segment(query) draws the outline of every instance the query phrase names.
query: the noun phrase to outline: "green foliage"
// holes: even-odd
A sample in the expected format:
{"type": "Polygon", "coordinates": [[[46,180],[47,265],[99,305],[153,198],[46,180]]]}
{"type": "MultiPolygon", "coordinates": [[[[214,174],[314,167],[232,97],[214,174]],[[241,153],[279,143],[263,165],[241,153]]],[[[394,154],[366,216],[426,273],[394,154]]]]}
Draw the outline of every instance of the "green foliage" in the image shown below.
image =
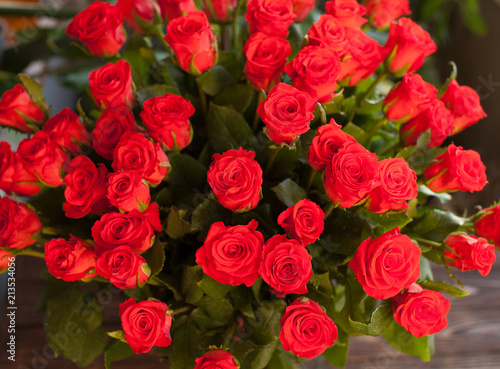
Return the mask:
{"type": "Polygon", "coordinates": [[[394,320],[383,333],[383,335],[387,342],[396,349],[400,351],[420,358],[424,361],[429,361],[434,352],[434,336],[425,336],[418,338],[415,337],[408,332],[394,320]]]}

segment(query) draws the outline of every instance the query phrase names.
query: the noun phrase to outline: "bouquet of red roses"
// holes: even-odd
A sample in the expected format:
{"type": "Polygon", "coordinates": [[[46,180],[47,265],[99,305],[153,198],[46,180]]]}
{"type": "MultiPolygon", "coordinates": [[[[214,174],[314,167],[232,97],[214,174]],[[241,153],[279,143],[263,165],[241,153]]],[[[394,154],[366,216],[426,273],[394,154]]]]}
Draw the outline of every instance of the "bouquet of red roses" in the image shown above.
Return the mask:
{"type": "Polygon", "coordinates": [[[456,72],[438,89],[417,74],[426,57],[438,49],[427,32],[409,18],[408,0],[328,0],[324,15],[308,0],[202,0],[118,0],[114,6],[97,0],[74,17],[65,29],[80,57],[98,64],[88,75],[87,88],[76,108],[53,113],[45,103],[41,86],[25,74],[19,75],[20,84],[3,94],[0,103],[0,125],[27,133],[14,151],[8,142],[0,142],[0,188],[9,195],[0,198],[0,266],[6,272],[17,256],[30,255],[46,259],[48,284],[39,304],[46,312],[44,325],[50,347],[83,367],[104,351],[106,364],[157,348],[158,356],[168,358],[169,368],[293,368],[299,359],[322,355],[334,365],[344,367],[350,336],[381,335],[398,350],[430,360],[434,334],[444,329],[450,304],[443,292],[455,297],[468,295],[462,288],[432,279],[429,263],[487,275],[495,258],[495,245],[500,245],[500,205],[464,218],[441,207],[454,191],[480,191],[486,184],[485,168],[477,152],[442,142],[485,116],[474,89],[457,84],[456,72]],[[114,297],[122,302],[114,314],[120,317],[121,326],[109,333],[102,328],[103,309],[114,297]]]}

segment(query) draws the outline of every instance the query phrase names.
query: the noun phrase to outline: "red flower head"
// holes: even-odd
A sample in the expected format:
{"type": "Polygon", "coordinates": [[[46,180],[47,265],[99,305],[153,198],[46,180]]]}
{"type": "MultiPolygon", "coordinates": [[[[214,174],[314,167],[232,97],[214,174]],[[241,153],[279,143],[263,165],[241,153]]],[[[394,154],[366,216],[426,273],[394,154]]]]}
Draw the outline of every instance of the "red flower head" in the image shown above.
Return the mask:
{"type": "Polygon", "coordinates": [[[324,219],[325,215],[320,206],[308,199],[303,199],[287,209],[278,216],[278,223],[293,238],[300,242],[304,247],[315,242],[320,236],[324,229],[324,219]]]}
{"type": "Polygon", "coordinates": [[[367,15],[371,21],[372,24],[377,28],[383,28],[389,26],[392,22],[398,18],[403,15],[410,15],[411,13],[409,6],[409,0],[367,0],[364,5],[367,11],[367,15]]]}
{"type": "Polygon", "coordinates": [[[286,38],[289,26],[293,23],[296,16],[293,11],[293,4],[292,0],[249,0],[247,7],[248,9],[245,18],[250,25],[250,33],[262,32],[275,37],[286,38]]]}
{"type": "Polygon", "coordinates": [[[483,216],[479,220],[475,222],[475,233],[480,236],[488,239],[500,247],[500,204],[495,206],[482,210],[483,216]]]}
{"type": "Polygon", "coordinates": [[[103,109],[111,107],[118,107],[126,105],[131,108],[134,102],[134,98],[132,88],[132,81],[130,65],[127,61],[120,60],[116,64],[108,63],[95,71],[90,72],[89,77],[89,85],[91,93],[99,108],[103,109]]]}
{"type": "Polygon", "coordinates": [[[36,234],[42,231],[42,225],[36,213],[23,204],[15,201],[7,197],[2,197],[0,200],[0,247],[4,247],[10,249],[21,249],[36,243],[36,234]]]}
{"type": "Polygon", "coordinates": [[[27,125],[32,124],[42,125],[45,120],[45,114],[31,99],[31,98],[22,84],[16,84],[13,88],[3,93],[0,102],[0,126],[12,127],[27,133],[32,133],[33,129],[27,125]],[[29,121],[26,120],[27,117],[29,121]]]}
{"type": "Polygon", "coordinates": [[[358,28],[368,21],[364,17],[363,19],[363,15],[367,13],[365,7],[359,4],[357,0],[333,0],[327,2],[325,8],[325,13],[336,17],[343,26],[351,28],[358,28]]]}
{"type": "Polygon", "coordinates": [[[445,263],[455,267],[462,271],[478,270],[481,275],[484,276],[488,275],[492,266],[496,259],[495,250],[495,246],[488,243],[488,242],[485,238],[472,236],[460,233],[451,234],[444,240],[444,244],[451,248],[454,251],[445,251],[444,253],[445,263]]]}

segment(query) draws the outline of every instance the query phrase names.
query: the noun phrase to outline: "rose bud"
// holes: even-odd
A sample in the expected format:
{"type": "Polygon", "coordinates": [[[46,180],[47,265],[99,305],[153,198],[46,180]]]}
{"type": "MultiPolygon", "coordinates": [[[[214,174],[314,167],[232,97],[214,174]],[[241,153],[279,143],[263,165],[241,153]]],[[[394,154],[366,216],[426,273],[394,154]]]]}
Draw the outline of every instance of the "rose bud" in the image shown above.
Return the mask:
{"type": "Polygon", "coordinates": [[[400,82],[394,86],[390,93],[386,97],[383,102],[383,109],[388,119],[393,121],[398,124],[403,123],[415,117],[430,107],[436,98],[437,94],[437,89],[432,85],[424,81],[420,75],[416,74],[406,74],[400,82]]]}
{"type": "Polygon", "coordinates": [[[159,4],[161,11],[162,18],[167,22],[184,15],[188,13],[197,11],[194,0],[157,0],[159,4]]]}
{"type": "Polygon", "coordinates": [[[246,212],[256,207],[261,197],[263,178],[263,173],[261,167],[255,159],[255,152],[251,151],[247,151],[240,147],[238,150],[229,150],[221,154],[214,154],[207,175],[207,179],[214,195],[219,203],[226,208],[236,212],[246,212]]]}
{"type": "Polygon", "coordinates": [[[312,142],[309,151],[307,159],[309,164],[314,170],[321,171],[331,162],[333,157],[338,151],[341,148],[348,142],[356,142],[352,136],[342,131],[341,126],[336,123],[334,119],[331,119],[329,124],[323,125],[319,127],[317,133],[312,142]]]}
{"type": "Polygon", "coordinates": [[[91,93],[98,107],[102,110],[111,107],[117,107],[125,105],[131,108],[134,103],[134,99],[132,87],[132,79],[130,66],[128,62],[120,59],[116,64],[108,63],[95,71],[90,72],[89,77],[89,85],[91,93]]]}
{"type": "Polygon", "coordinates": [[[9,193],[12,191],[13,179],[15,167],[15,153],[13,152],[9,143],[1,140],[0,145],[0,190],[9,193]]]}
{"type": "Polygon", "coordinates": [[[437,333],[443,330],[447,325],[447,321],[446,316],[450,308],[450,301],[437,291],[425,290],[415,283],[402,293],[391,299],[391,303],[394,314],[394,320],[415,337],[420,337],[437,333]]]}
{"type": "Polygon", "coordinates": [[[56,143],[52,141],[46,132],[39,131],[30,138],[23,139],[20,143],[17,150],[16,155],[15,173],[13,179],[15,183],[13,187],[13,191],[20,194],[33,195],[39,191],[40,187],[34,192],[29,191],[24,191],[23,185],[27,180],[33,184],[40,182],[49,187],[57,187],[63,184],[62,173],[67,172],[69,168],[70,160],[69,158],[56,143]]]}
{"type": "Polygon", "coordinates": [[[271,84],[278,84],[280,80],[280,75],[283,71],[286,62],[286,58],[290,55],[292,51],[289,42],[285,39],[260,32],[251,35],[245,44],[243,48],[246,58],[246,63],[244,69],[245,77],[251,82],[254,89],[267,91],[271,84]]]}
{"type": "Polygon", "coordinates": [[[347,48],[343,55],[342,67],[340,75],[337,78],[342,84],[352,86],[356,85],[359,81],[372,75],[383,60],[386,55],[385,49],[376,41],[358,29],[346,28],[345,33],[346,37],[349,41],[347,48]]]}
{"type": "Polygon", "coordinates": [[[460,233],[454,233],[456,234],[451,234],[444,240],[444,244],[454,251],[445,251],[443,255],[445,264],[455,267],[462,271],[466,271],[477,270],[483,276],[489,275],[492,265],[496,261],[495,246],[488,243],[486,239],[481,237],[471,236],[460,233]]]}
{"type": "Polygon", "coordinates": [[[197,75],[212,67],[215,61],[216,55],[216,47],[214,34],[212,32],[213,28],[209,24],[207,17],[204,12],[196,11],[174,19],[167,26],[167,32],[165,40],[173,50],[176,56],[180,67],[185,71],[192,74],[197,75]]]}
{"type": "Polygon", "coordinates": [[[169,159],[158,142],[154,144],[141,133],[136,133],[129,131],[123,134],[114,151],[114,157],[112,166],[115,171],[137,171],[143,179],[152,184],[159,184],[167,174],[170,168],[169,159]]]}
{"type": "Polygon", "coordinates": [[[91,145],[91,135],[86,130],[80,121],[78,115],[68,108],[63,108],[58,114],[47,120],[43,128],[43,131],[47,132],[50,138],[62,148],[66,149],[71,155],[76,156],[83,154],[84,150],[88,149],[91,145]]]}
{"type": "Polygon", "coordinates": [[[304,247],[315,242],[324,230],[324,219],[325,215],[320,206],[308,199],[302,199],[293,206],[289,207],[283,212],[279,216],[277,220],[279,225],[294,239],[300,242],[304,247]]]}
{"type": "Polygon", "coordinates": [[[383,213],[390,210],[408,210],[408,205],[406,201],[416,198],[418,194],[417,177],[416,172],[410,168],[407,162],[402,158],[390,158],[379,161],[379,170],[375,182],[375,186],[370,193],[369,198],[369,211],[377,213],[383,213]]]}
{"type": "Polygon", "coordinates": [[[249,0],[245,17],[250,26],[250,33],[262,32],[271,36],[276,37],[286,38],[289,26],[293,23],[296,16],[293,11],[293,5],[292,0],[249,0]]]}
{"type": "Polygon", "coordinates": [[[42,228],[42,225],[36,213],[23,204],[15,201],[7,197],[2,197],[0,200],[0,247],[4,247],[10,249],[22,249],[35,243],[37,239],[37,233],[41,232],[42,228]]]}
{"type": "Polygon", "coordinates": [[[229,284],[233,286],[244,284],[248,287],[251,287],[259,275],[259,269],[262,258],[262,249],[264,242],[264,236],[257,230],[258,222],[252,219],[248,225],[225,226],[222,222],[217,222],[212,224],[202,247],[197,250],[196,255],[196,263],[202,266],[203,271],[218,282],[222,284],[229,284]]]}
{"type": "Polygon", "coordinates": [[[384,28],[388,26],[395,20],[400,17],[404,15],[410,15],[411,13],[409,6],[409,0],[367,0],[364,4],[367,11],[367,15],[370,20],[372,24],[375,28],[384,28]]]}
{"type": "Polygon", "coordinates": [[[116,287],[122,289],[128,289],[140,287],[145,283],[151,274],[151,270],[145,259],[133,251],[127,246],[120,246],[102,253],[97,259],[96,264],[96,270],[99,275],[109,280],[116,287]]]}
{"type": "Polygon", "coordinates": [[[122,14],[117,7],[100,1],[94,1],[91,5],[76,15],[66,29],[66,34],[72,38],[81,41],[89,50],[91,54],[100,57],[109,57],[115,55],[126,41],[126,37],[124,28],[122,24],[122,14]]]}
{"type": "Polygon", "coordinates": [[[475,229],[475,233],[480,236],[486,238],[490,240],[498,246],[500,246],[500,204],[486,209],[482,209],[481,213],[485,214],[478,220],[474,223],[475,229]]]}
{"type": "Polygon", "coordinates": [[[269,91],[267,98],[260,103],[257,109],[257,112],[265,124],[264,132],[273,142],[279,145],[284,144],[291,146],[295,144],[299,139],[300,135],[308,131],[310,122],[314,119],[314,112],[316,108],[316,101],[310,97],[308,93],[299,90],[294,87],[284,83],[280,83],[269,91]]]}
{"type": "Polygon", "coordinates": [[[140,130],[135,121],[132,111],[126,106],[114,108],[105,109],[97,120],[95,128],[92,132],[92,145],[96,152],[104,158],[108,160],[112,160],[114,150],[120,139],[123,134],[128,131],[132,131],[136,132],[140,130]]]}
{"type": "Polygon", "coordinates": [[[181,150],[187,146],[191,141],[193,133],[189,119],[194,113],[194,108],[190,102],[181,96],[170,94],[163,96],[154,97],[145,101],[143,105],[143,110],[140,114],[143,123],[147,129],[147,133],[155,140],[161,144],[164,150],[181,150]]]}
{"type": "Polygon", "coordinates": [[[0,272],[4,272],[11,264],[14,259],[15,262],[15,256],[11,252],[0,249],[0,272]]]}
{"type": "Polygon", "coordinates": [[[140,34],[143,34],[145,30],[144,31],[137,22],[135,18],[136,17],[142,21],[143,23],[147,23],[151,24],[155,21],[156,15],[161,13],[160,7],[156,0],[118,0],[117,6],[122,14],[124,21],[133,28],[140,34]]]}
{"type": "Polygon", "coordinates": [[[333,93],[337,85],[337,79],[341,71],[341,65],[339,57],[337,53],[329,48],[318,46],[306,46],[300,50],[296,57],[289,63],[285,67],[285,71],[290,77],[294,86],[298,89],[306,92],[318,102],[323,103],[327,102],[333,98],[333,93]]]}
{"type": "Polygon", "coordinates": [[[95,270],[96,256],[92,245],[81,239],[70,235],[70,240],[68,241],[62,238],[53,239],[45,243],[45,260],[50,274],[56,278],[69,282],[93,278],[96,274],[95,270]]]}
{"type": "Polygon", "coordinates": [[[45,121],[45,114],[31,99],[31,98],[22,84],[16,84],[13,88],[3,93],[0,102],[0,126],[12,127],[24,132],[29,133],[35,132],[30,125],[42,125],[45,121]]]}
{"type": "Polygon", "coordinates": [[[325,13],[334,16],[344,27],[355,28],[360,28],[363,24],[367,22],[367,19],[363,18],[363,15],[367,13],[365,7],[359,4],[357,0],[333,0],[331,1],[327,1],[325,7],[325,13]]]}
{"type": "Polygon", "coordinates": [[[325,171],[325,176],[324,185],[326,193],[335,204],[344,208],[350,208],[366,198],[374,186],[374,182],[379,169],[376,154],[366,150],[363,146],[356,142],[347,142],[333,157],[331,162],[327,164],[325,171]]]}
{"type": "Polygon", "coordinates": [[[313,273],[311,262],[312,258],[306,249],[297,240],[290,240],[284,235],[275,235],[267,241],[264,245],[261,264],[259,273],[263,280],[270,286],[272,290],[278,297],[282,297],[288,294],[306,294],[308,291],[306,286],[313,273]]]}
{"type": "Polygon", "coordinates": [[[330,48],[342,56],[347,50],[348,42],[346,36],[345,28],[333,15],[322,14],[317,22],[313,23],[308,32],[309,41],[308,45],[328,47],[330,48]]]}
{"type": "Polygon", "coordinates": [[[314,7],[315,5],[315,0],[292,0],[293,12],[295,16],[294,22],[299,23],[305,20],[305,19],[314,7]]]}
{"type": "Polygon", "coordinates": [[[411,120],[405,123],[401,126],[400,133],[405,146],[415,145],[420,135],[430,128],[431,140],[426,146],[430,148],[440,146],[448,136],[452,133],[453,127],[452,115],[441,100],[435,99],[428,108],[411,120]]]}
{"type": "Polygon", "coordinates": [[[467,86],[459,86],[456,80],[452,80],[449,84],[444,94],[440,98],[451,112],[453,124],[453,130],[452,134],[456,134],[469,126],[474,124],[486,116],[486,114],[480,104],[480,99],[476,91],[467,86]]]}
{"type": "Polygon", "coordinates": [[[437,47],[428,33],[419,25],[408,18],[402,18],[397,22],[390,25],[389,36],[386,42],[385,48],[389,56],[386,61],[391,72],[396,76],[401,76],[407,73],[412,73],[421,67],[426,57],[437,51],[437,47]]]}
{"type": "Polygon", "coordinates": [[[230,22],[234,20],[234,14],[238,4],[238,0],[203,0],[204,10],[210,22],[230,22]]]}
{"type": "Polygon", "coordinates": [[[134,298],[130,298],[119,306],[119,313],[123,330],[124,331],[125,339],[136,354],[149,352],[153,346],[166,347],[171,344],[170,328],[172,323],[172,317],[168,310],[168,306],[164,303],[157,300],[148,300],[136,302],[134,298]]]}
{"type": "Polygon", "coordinates": [[[104,214],[100,220],[96,221],[92,228],[92,235],[93,239],[96,244],[95,249],[98,256],[104,252],[122,246],[126,246],[130,248],[135,252],[140,254],[152,247],[155,239],[155,231],[162,231],[158,206],[154,201],[143,213],[138,210],[134,210],[127,214],[117,212],[104,214]]]}
{"type": "Polygon", "coordinates": [[[283,349],[291,352],[298,357],[311,359],[323,353],[325,349],[333,345],[338,336],[338,330],[334,322],[326,314],[321,306],[314,301],[304,298],[296,299],[296,300],[286,308],[285,312],[280,321],[281,328],[279,338],[282,344],[283,349]]]}
{"type": "Polygon", "coordinates": [[[108,174],[108,184],[107,197],[112,205],[125,212],[130,212],[137,209],[140,210],[144,210],[149,204],[151,200],[149,187],[144,183],[140,174],[134,171],[123,171],[121,172],[108,174]]]}
{"type": "Polygon", "coordinates": [[[64,182],[66,186],[64,193],[66,201],[62,204],[68,218],[81,218],[90,213],[102,213],[110,208],[110,203],[106,196],[107,190],[107,170],[103,163],[98,164],[98,168],[88,157],[81,155],[72,160],[68,173],[64,178],[64,182]]]}
{"type": "Polygon", "coordinates": [[[486,168],[481,159],[479,153],[473,150],[465,150],[452,144],[448,148],[448,150],[434,159],[435,162],[426,169],[423,174],[427,182],[427,186],[432,190],[436,192],[451,191],[479,191],[483,189],[487,182],[486,175],[486,168]]]}
{"type": "Polygon", "coordinates": [[[396,295],[404,288],[409,286],[417,280],[420,274],[419,262],[421,253],[420,248],[413,243],[408,236],[401,234],[398,227],[374,239],[369,238],[363,241],[359,246],[353,259],[349,262],[349,266],[354,272],[365,293],[379,300],[390,298],[396,295]]]}
{"type": "Polygon", "coordinates": [[[236,362],[234,357],[228,352],[224,350],[220,349],[217,349],[206,352],[202,357],[195,359],[196,365],[193,369],[237,369],[240,367],[236,362]]]}

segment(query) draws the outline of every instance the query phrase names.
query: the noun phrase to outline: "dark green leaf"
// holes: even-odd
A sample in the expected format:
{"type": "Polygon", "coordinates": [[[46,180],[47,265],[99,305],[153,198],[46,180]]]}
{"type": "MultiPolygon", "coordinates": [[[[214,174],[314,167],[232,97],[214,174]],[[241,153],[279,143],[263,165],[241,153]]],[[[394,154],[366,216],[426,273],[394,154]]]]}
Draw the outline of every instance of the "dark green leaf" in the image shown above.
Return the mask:
{"type": "Polygon", "coordinates": [[[402,352],[419,357],[424,361],[429,361],[434,351],[433,340],[434,336],[425,336],[417,338],[412,335],[394,320],[383,333],[383,335],[387,342],[396,349],[402,352]]]}
{"type": "Polygon", "coordinates": [[[160,273],[156,275],[156,280],[158,281],[169,289],[174,295],[175,300],[177,301],[181,301],[182,299],[181,288],[179,278],[171,274],[160,272],[160,273]]]}
{"type": "Polygon", "coordinates": [[[256,345],[253,351],[250,352],[245,358],[241,364],[241,369],[262,369],[266,368],[274,353],[277,347],[279,342],[275,340],[270,343],[266,345],[256,345]]]}
{"type": "Polygon", "coordinates": [[[226,87],[236,82],[233,77],[225,68],[220,65],[216,65],[208,71],[197,78],[197,82],[199,87],[207,94],[211,96],[215,96],[222,90],[226,87]]]}
{"type": "Polygon", "coordinates": [[[204,238],[208,232],[212,224],[219,221],[226,223],[230,220],[231,215],[231,211],[223,207],[214,199],[208,198],[194,210],[192,215],[191,222],[194,229],[202,231],[202,237],[204,238]]]}
{"type": "Polygon", "coordinates": [[[217,320],[210,316],[208,314],[204,309],[197,308],[192,311],[191,316],[192,321],[197,324],[200,329],[206,329],[211,330],[215,329],[220,328],[227,325],[227,320],[217,320]]]}
{"type": "Polygon", "coordinates": [[[478,0],[463,0],[458,2],[462,19],[467,28],[471,31],[477,35],[485,36],[487,32],[487,27],[485,22],[481,14],[480,6],[478,0]]]}
{"type": "Polygon", "coordinates": [[[45,103],[45,99],[43,96],[42,86],[38,83],[26,75],[21,73],[17,76],[21,81],[31,99],[44,113],[48,117],[49,113],[47,107],[45,103]]]}
{"type": "Polygon", "coordinates": [[[327,272],[326,273],[320,274],[313,273],[313,274],[309,282],[309,283],[313,285],[315,289],[320,291],[328,295],[333,295],[333,287],[330,278],[330,274],[331,273],[327,272]]]}
{"type": "Polygon", "coordinates": [[[197,190],[199,192],[203,193],[207,178],[207,169],[194,158],[192,156],[185,154],[180,154],[171,152],[168,156],[172,168],[168,175],[170,183],[169,188],[172,193],[176,194],[176,197],[181,197],[186,195],[190,195],[197,190]]]}
{"type": "Polygon", "coordinates": [[[255,314],[256,320],[248,319],[249,324],[253,327],[252,337],[257,344],[266,345],[275,341],[279,335],[281,326],[280,325],[280,320],[286,304],[282,299],[273,301],[263,301],[261,306],[255,310],[255,314]]]}
{"type": "Polygon", "coordinates": [[[176,319],[176,325],[174,330],[172,333],[172,344],[167,348],[169,364],[169,369],[191,369],[196,366],[195,359],[203,354],[199,342],[199,333],[196,329],[191,319],[186,316],[176,319]]]}
{"type": "Polygon", "coordinates": [[[346,126],[342,128],[342,131],[349,134],[350,135],[356,139],[360,144],[364,144],[368,138],[368,134],[360,127],[351,122],[349,122],[346,126]]]}
{"type": "Polygon", "coordinates": [[[349,336],[342,329],[338,329],[338,337],[334,345],[326,349],[323,353],[323,357],[332,365],[337,368],[344,368],[346,364],[347,360],[347,356],[349,343],[349,336]]]}
{"type": "Polygon", "coordinates": [[[378,307],[374,310],[371,316],[370,322],[367,324],[361,322],[353,321],[349,316],[349,322],[352,328],[358,332],[362,333],[365,335],[378,336],[391,324],[392,320],[393,313],[390,304],[386,304],[378,307]]]}
{"type": "Polygon", "coordinates": [[[287,178],[276,186],[272,188],[279,200],[288,207],[292,206],[301,200],[307,197],[306,191],[295,182],[289,178],[287,178]]]}
{"type": "Polygon", "coordinates": [[[396,157],[400,158],[401,157],[405,159],[411,169],[415,170],[417,174],[422,174],[423,170],[430,164],[433,159],[445,151],[446,151],[446,148],[436,147],[438,148],[428,148],[427,145],[430,141],[430,128],[420,135],[415,146],[409,146],[399,152],[396,157]]]}
{"type": "Polygon", "coordinates": [[[104,352],[104,360],[106,369],[111,369],[111,363],[117,361],[125,359],[132,355],[134,353],[129,345],[118,340],[113,340],[106,348],[104,352]]]}
{"type": "Polygon", "coordinates": [[[152,64],[154,63],[154,59],[144,57],[144,52],[141,53],[141,49],[146,50],[151,50],[141,35],[136,32],[133,32],[123,52],[123,58],[129,62],[134,83],[138,86],[142,86],[147,85],[148,79],[148,75],[152,68],[152,64]]]}
{"type": "Polygon", "coordinates": [[[156,97],[163,96],[167,94],[178,94],[177,90],[173,87],[165,85],[154,84],[141,88],[137,89],[137,97],[138,103],[142,106],[146,100],[156,97]]]}
{"type": "Polygon", "coordinates": [[[232,305],[227,299],[223,298],[217,298],[210,296],[206,295],[197,303],[199,307],[206,311],[208,315],[217,320],[223,322],[228,322],[232,316],[234,311],[234,307],[232,305]]]}
{"type": "Polygon", "coordinates": [[[426,279],[429,280],[433,280],[433,275],[430,263],[428,259],[423,255],[420,258],[420,270],[421,270],[419,279],[422,280],[426,279]]]}
{"type": "Polygon", "coordinates": [[[419,196],[421,194],[428,196],[432,196],[437,198],[443,205],[452,199],[451,195],[447,193],[437,193],[433,191],[425,185],[422,185],[418,187],[419,196]]]}
{"type": "Polygon", "coordinates": [[[457,231],[460,226],[463,225],[466,219],[456,215],[450,211],[437,208],[426,209],[426,213],[412,229],[413,233],[418,234],[420,238],[422,238],[437,242],[443,242],[446,237],[451,233],[457,231]]]}
{"type": "Polygon", "coordinates": [[[253,304],[254,298],[251,289],[243,285],[241,285],[233,288],[230,292],[231,299],[234,306],[239,310],[246,316],[255,319],[255,317],[252,304],[253,304]]]}
{"type": "Polygon", "coordinates": [[[99,327],[93,331],[71,340],[71,344],[67,346],[63,353],[64,357],[76,363],[80,367],[85,367],[91,364],[95,359],[98,356],[102,353],[105,347],[107,335],[103,328],[99,327]]]}
{"type": "Polygon", "coordinates": [[[218,282],[209,276],[204,273],[202,280],[197,283],[200,288],[209,296],[213,297],[216,299],[223,299],[226,295],[233,287],[229,284],[225,285],[218,282]]]}
{"type": "Polygon", "coordinates": [[[470,295],[468,292],[459,288],[449,284],[443,281],[436,282],[428,280],[427,280],[417,282],[425,289],[438,291],[445,292],[454,297],[464,297],[470,295]]]}
{"type": "Polygon", "coordinates": [[[240,113],[244,113],[249,106],[253,98],[255,91],[253,88],[246,84],[232,84],[223,89],[213,100],[214,104],[221,106],[226,106],[231,107],[240,113]]]}
{"type": "Polygon", "coordinates": [[[151,270],[151,276],[157,275],[162,269],[165,261],[164,244],[157,238],[153,246],[149,249],[142,255],[147,262],[151,270]]]}
{"type": "Polygon", "coordinates": [[[359,215],[363,217],[375,222],[374,233],[378,236],[384,233],[397,227],[401,229],[407,224],[411,222],[412,218],[405,211],[392,213],[387,212],[385,213],[379,214],[363,210],[359,215]]]}
{"type": "Polygon", "coordinates": [[[202,289],[198,286],[198,282],[202,279],[203,274],[200,264],[192,267],[184,266],[183,271],[182,281],[181,282],[182,292],[185,297],[185,301],[190,304],[195,304],[202,298],[204,293],[202,289]]]}
{"type": "Polygon", "coordinates": [[[191,224],[184,220],[183,218],[186,212],[185,210],[181,210],[173,206],[172,206],[167,219],[167,225],[166,232],[168,236],[174,239],[180,239],[190,232],[191,228],[191,224]]]}
{"type": "Polygon", "coordinates": [[[283,349],[278,345],[278,347],[275,351],[266,369],[294,369],[298,367],[294,364],[294,360],[291,354],[283,349]]]}

